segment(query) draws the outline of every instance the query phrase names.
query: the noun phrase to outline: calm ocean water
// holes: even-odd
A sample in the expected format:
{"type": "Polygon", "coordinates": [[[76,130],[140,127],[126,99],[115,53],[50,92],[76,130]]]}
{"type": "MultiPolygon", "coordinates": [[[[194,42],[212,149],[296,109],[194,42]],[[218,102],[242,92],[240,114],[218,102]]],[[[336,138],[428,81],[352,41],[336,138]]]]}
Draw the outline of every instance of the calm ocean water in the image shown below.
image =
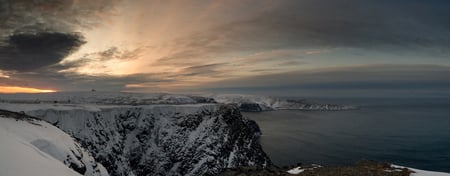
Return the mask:
{"type": "Polygon", "coordinates": [[[429,170],[450,172],[450,99],[443,98],[393,99],[385,99],[375,98],[373,99],[319,99],[315,101],[357,105],[361,109],[350,111],[319,112],[295,111],[275,111],[256,113],[244,113],[245,116],[256,121],[259,125],[263,133],[261,140],[263,148],[276,165],[289,165],[299,163],[316,163],[326,165],[337,165],[352,164],[361,159],[384,161],[416,168],[429,170]]]}

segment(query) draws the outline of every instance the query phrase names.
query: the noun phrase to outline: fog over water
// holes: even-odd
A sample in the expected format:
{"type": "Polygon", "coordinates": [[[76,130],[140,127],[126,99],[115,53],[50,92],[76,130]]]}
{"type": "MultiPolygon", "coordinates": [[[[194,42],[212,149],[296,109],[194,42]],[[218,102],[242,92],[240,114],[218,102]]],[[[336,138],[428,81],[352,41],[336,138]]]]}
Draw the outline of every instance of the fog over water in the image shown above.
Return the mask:
{"type": "Polygon", "coordinates": [[[336,165],[351,164],[362,159],[378,160],[423,169],[450,172],[450,99],[438,98],[424,98],[386,99],[378,98],[360,99],[319,99],[315,101],[358,105],[361,109],[352,111],[335,111],[329,112],[309,111],[273,111],[257,113],[244,113],[245,116],[256,121],[259,125],[263,133],[261,142],[265,151],[277,165],[287,165],[299,163],[316,163],[326,165],[336,165]]]}

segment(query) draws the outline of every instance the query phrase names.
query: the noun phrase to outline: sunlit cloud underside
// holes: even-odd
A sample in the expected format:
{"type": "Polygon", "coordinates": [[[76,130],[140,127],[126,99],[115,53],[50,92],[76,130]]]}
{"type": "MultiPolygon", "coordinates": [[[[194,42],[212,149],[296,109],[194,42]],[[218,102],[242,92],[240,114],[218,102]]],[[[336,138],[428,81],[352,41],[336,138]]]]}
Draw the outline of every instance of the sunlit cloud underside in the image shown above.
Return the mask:
{"type": "Polygon", "coordinates": [[[4,86],[0,86],[0,93],[49,93],[56,92],[56,90],[51,90],[41,89],[25,87],[14,87],[4,86]]]}

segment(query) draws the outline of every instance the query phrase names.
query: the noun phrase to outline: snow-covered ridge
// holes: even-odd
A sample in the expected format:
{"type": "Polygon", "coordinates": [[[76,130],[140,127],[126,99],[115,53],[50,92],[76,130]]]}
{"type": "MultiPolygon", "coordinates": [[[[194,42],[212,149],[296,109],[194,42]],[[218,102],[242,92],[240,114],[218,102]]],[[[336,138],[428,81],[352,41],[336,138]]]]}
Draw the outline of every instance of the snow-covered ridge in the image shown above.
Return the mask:
{"type": "Polygon", "coordinates": [[[0,175],[17,176],[31,175],[36,176],[62,175],[67,176],[107,176],[108,174],[105,168],[100,164],[95,161],[93,157],[68,135],[59,129],[46,122],[32,118],[22,114],[0,110],[0,175]]]}
{"type": "Polygon", "coordinates": [[[352,110],[357,108],[349,105],[325,104],[315,103],[309,102],[305,100],[297,100],[283,99],[275,97],[262,96],[246,95],[210,95],[216,102],[221,103],[229,104],[231,103],[236,104],[240,107],[242,111],[252,111],[256,112],[260,111],[279,110],[297,110],[320,111],[329,111],[352,110]]]}
{"type": "Polygon", "coordinates": [[[207,103],[214,103],[214,99],[197,96],[181,95],[162,93],[145,93],[147,94],[139,93],[113,92],[59,92],[57,93],[50,93],[28,94],[0,94],[0,102],[6,103],[27,104],[47,104],[51,103],[56,104],[89,104],[112,105],[140,105],[163,104],[184,104],[207,103]]]}
{"type": "Polygon", "coordinates": [[[246,166],[264,167],[272,164],[259,144],[260,130],[255,122],[242,117],[238,108],[234,105],[212,104],[195,104],[173,105],[169,104],[149,105],[117,105],[49,104],[34,104],[0,103],[0,109],[6,109],[21,112],[48,121],[76,138],[87,150],[91,152],[96,160],[104,165],[110,174],[119,176],[132,175],[216,175],[226,168],[246,166]]]}

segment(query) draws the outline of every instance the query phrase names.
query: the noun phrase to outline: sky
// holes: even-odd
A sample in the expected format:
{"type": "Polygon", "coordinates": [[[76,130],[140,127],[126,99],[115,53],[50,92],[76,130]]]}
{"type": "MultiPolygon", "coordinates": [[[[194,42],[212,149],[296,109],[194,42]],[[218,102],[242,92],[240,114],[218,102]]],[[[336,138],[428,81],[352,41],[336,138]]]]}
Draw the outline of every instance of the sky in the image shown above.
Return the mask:
{"type": "Polygon", "coordinates": [[[0,0],[0,93],[24,92],[87,91],[94,89],[102,91],[202,93],[238,93],[289,96],[450,96],[450,8],[450,1],[445,0],[233,0],[13,0],[0,0]]]}

